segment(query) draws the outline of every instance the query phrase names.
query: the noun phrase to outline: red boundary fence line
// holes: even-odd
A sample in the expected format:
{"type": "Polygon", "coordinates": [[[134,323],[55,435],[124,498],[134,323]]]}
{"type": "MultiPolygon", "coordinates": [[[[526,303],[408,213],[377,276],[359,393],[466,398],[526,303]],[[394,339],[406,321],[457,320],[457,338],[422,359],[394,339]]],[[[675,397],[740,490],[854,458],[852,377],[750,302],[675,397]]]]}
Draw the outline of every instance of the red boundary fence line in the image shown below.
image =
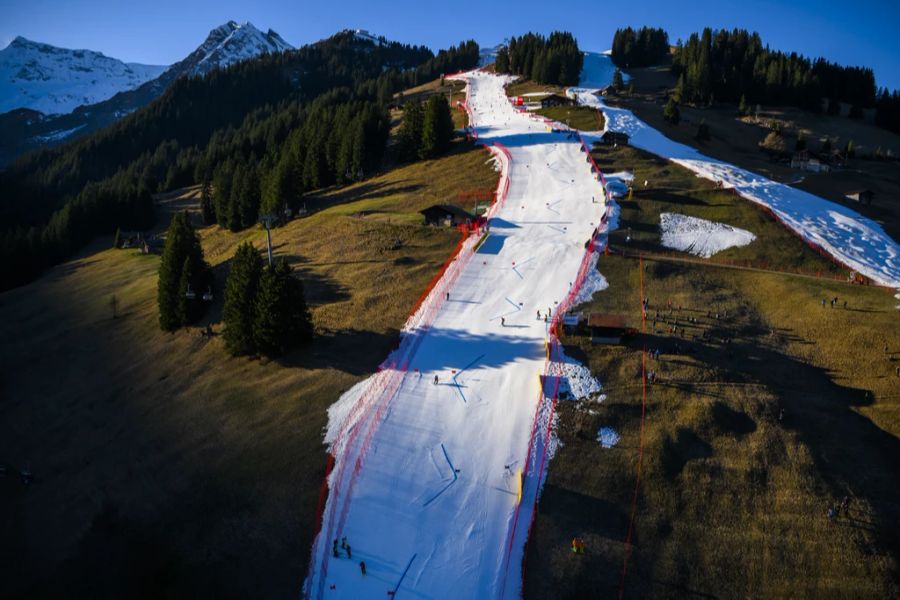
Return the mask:
{"type": "MultiPolygon", "coordinates": [[[[642,400],[637,471],[630,516],[629,524],[624,545],[623,569],[620,580],[619,596],[620,600],[624,597],[624,588],[631,551],[633,534],[641,479],[644,450],[644,438],[647,392],[646,367],[647,347],[643,346],[641,359],[642,393],[642,400]]],[[[642,257],[639,264],[640,274],[640,298],[642,310],[642,318],[641,329],[642,333],[646,333],[646,311],[643,310],[644,304],[643,273],[643,262],[642,257]]]]}
{"type": "MultiPolygon", "coordinates": [[[[540,396],[535,412],[522,477],[533,475],[538,478],[523,553],[521,569],[521,589],[524,590],[524,582],[526,571],[527,553],[536,515],[536,509],[540,494],[540,488],[548,453],[548,447],[557,403],[561,373],[557,373],[553,394],[549,398],[549,406],[544,406],[545,398],[544,384],[541,385],[540,396]],[[548,410],[547,425],[543,433],[542,448],[539,465],[535,471],[535,464],[538,457],[534,455],[536,447],[536,435],[542,408],[548,410]]],[[[547,355],[544,368],[544,379],[549,375],[554,361],[560,363],[563,355],[561,345],[558,339],[558,331],[562,322],[562,315],[570,309],[591,267],[591,256],[596,249],[596,242],[599,234],[608,220],[610,201],[605,179],[594,161],[582,136],[578,134],[583,152],[587,153],[588,162],[592,164],[592,171],[597,174],[606,198],[606,207],[600,223],[593,233],[584,254],[573,284],[563,301],[559,304],[550,324],[547,355]]],[[[510,561],[521,511],[521,503],[516,505],[512,520],[501,587],[501,598],[505,593],[505,589],[510,561]]]]}
{"type": "MultiPolygon", "coordinates": [[[[404,328],[408,333],[402,338],[399,346],[379,367],[374,379],[367,387],[343,421],[329,451],[317,511],[317,534],[311,561],[316,562],[315,551],[317,542],[323,544],[321,568],[319,576],[318,597],[323,595],[327,576],[328,554],[326,547],[334,532],[342,530],[349,508],[349,499],[375,431],[390,401],[399,389],[408,370],[409,362],[423,339],[423,335],[411,335],[414,329],[429,326],[443,302],[445,290],[456,280],[474,253],[474,249],[464,247],[481,230],[480,223],[473,227],[461,227],[461,237],[451,255],[428,285],[414,306],[404,328]],[[343,482],[348,460],[336,461],[336,453],[350,446],[364,428],[366,432],[354,464],[343,500],[337,529],[334,521],[339,501],[336,497],[332,499],[327,527],[328,535],[323,536],[324,516],[330,489],[327,482],[337,464],[337,471],[334,475],[335,489],[343,482]],[[359,427],[363,412],[369,412],[373,407],[375,411],[367,427],[359,427]]],[[[488,218],[493,215],[506,198],[509,188],[509,175],[511,168],[511,155],[504,145],[497,143],[494,148],[488,147],[488,152],[504,154],[506,164],[498,184],[494,202],[488,213],[488,218]]],[[[313,589],[307,589],[304,596],[311,597],[313,589]]],[[[477,140],[477,132],[472,126],[473,137],[477,140]]],[[[464,108],[471,114],[467,101],[464,108]]]]}

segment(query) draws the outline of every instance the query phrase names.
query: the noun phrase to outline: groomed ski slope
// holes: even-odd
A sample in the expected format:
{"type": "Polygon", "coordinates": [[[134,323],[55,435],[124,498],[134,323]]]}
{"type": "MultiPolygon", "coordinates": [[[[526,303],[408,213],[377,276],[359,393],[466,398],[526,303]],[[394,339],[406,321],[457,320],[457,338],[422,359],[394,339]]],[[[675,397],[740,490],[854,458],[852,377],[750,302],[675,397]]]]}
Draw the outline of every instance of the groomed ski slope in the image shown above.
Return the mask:
{"type": "Polygon", "coordinates": [[[545,124],[515,111],[506,99],[503,77],[481,72],[466,73],[471,123],[486,146],[500,141],[509,151],[500,154],[510,187],[505,202],[496,206],[490,222],[490,234],[477,253],[471,253],[473,238],[405,329],[400,348],[386,361],[384,370],[348,391],[330,410],[328,441],[335,457],[321,531],[314,544],[305,593],[312,598],[385,598],[390,591],[407,598],[519,598],[523,546],[540,477],[526,478],[520,505],[518,472],[523,470],[537,408],[543,399],[539,375],[544,373],[547,324],[536,317],[565,299],[585,257],[585,245],[598,228],[606,207],[601,189],[575,136],[549,132],[545,124]],[[332,557],[332,540],[345,537],[352,547],[352,561],[340,550],[340,558],[332,557]],[[360,574],[360,560],[366,561],[367,575],[360,574]]]}
{"type": "Polygon", "coordinates": [[[597,107],[605,114],[606,129],[628,133],[630,144],[682,165],[702,177],[723,182],[725,187],[733,187],[741,196],[771,209],[786,225],[805,239],[819,246],[840,262],[882,285],[900,288],[900,245],[886,234],[879,224],[846,207],[798,189],[771,180],[733,165],[707,157],[690,147],[671,140],[639,119],[628,109],[608,107],[594,92],[608,81],[612,63],[607,55],[586,53],[579,88],[574,88],[580,104],[597,107]]]}

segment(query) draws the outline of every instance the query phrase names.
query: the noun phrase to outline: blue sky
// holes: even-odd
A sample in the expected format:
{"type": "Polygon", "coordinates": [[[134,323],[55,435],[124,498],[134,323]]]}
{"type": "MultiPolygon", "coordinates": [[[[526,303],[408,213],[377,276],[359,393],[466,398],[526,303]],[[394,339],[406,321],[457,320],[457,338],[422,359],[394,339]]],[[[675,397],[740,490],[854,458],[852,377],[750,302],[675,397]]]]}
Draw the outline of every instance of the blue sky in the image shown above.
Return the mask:
{"type": "Polygon", "coordinates": [[[104,0],[0,0],[0,49],[17,35],[63,47],[95,49],[122,60],[167,65],[182,58],[202,42],[208,30],[228,20],[250,21],[260,29],[274,28],[293,46],[311,42],[345,28],[362,28],[395,40],[426,45],[435,49],[472,37],[482,45],[493,45],[510,34],[558,29],[572,30],[584,50],[608,49],[616,27],[648,25],[663,26],[673,41],[705,26],[757,30],[772,47],[827,58],[838,63],[872,66],[879,84],[900,89],[900,0],[788,1],[746,0],[742,1],[626,0],[539,1],[443,0],[435,3],[422,0],[294,0],[289,2],[220,0],[154,0],[147,2],[104,0]]]}

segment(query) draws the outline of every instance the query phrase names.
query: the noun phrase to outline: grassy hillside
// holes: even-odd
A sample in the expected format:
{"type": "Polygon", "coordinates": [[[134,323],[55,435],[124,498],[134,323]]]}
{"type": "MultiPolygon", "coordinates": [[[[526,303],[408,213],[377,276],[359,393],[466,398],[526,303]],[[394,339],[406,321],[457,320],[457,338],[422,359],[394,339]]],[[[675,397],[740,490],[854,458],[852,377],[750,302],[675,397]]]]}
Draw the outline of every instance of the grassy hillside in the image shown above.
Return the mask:
{"type": "MultiPolygon", "coordinates": [[[[895,459],[900,448],[900,400],[897,391],[896,301],[882,289],[790,275],[750,272],[706,264],[682,264],[666,260],[645,260],[643,274],[637,259],[604,255],[598,267],[610,283],[584,310],[624,314],[630,325],[641,328],[641,289],[650,302],[646,332],[621,346],[593,346],[585,337],[566,336],[567,351],[584,361],[603,382],[606,399],[601,403],[560,402],[559,435],[563,445],[550,465],[527,561],[526,598],[609,597],[619,595],[641,443],[642,349],[660,349],[659,360],[647,359],[646,369],[656,372],[658,382],[648,387],[640,484],[637,496],[631,553],[624,585],[625,597],[719,596],[756,597],[891,597],[897,594],[900,497],[895,459]],[[622,438],[616,447],[604,450],[596,440],[599,427],[613,427],[622,438]],[[829,522],[825,509],[848,495],[850,509],[829,522]],[[584,556],[573,555],[568,546],[573,536],[583,536],[588,548],[584,556]],[[839,297],[838,308],[821,307],[822,298],[839,297]]],[[[600,153],[607,169],[634,168],[638,180],[649,178],[650,186],[622,204],[621,230],[613,235],[613,245],[625,246],[624,231],[631,227],[633,247],[658,252],[658,213],[664,209],[722,221],[752,230],[760,238],[746,247],[725,252],[732,260],[770,263],[773,267],[828,271],[831,266],[747,202],[707,187],[686,171],[628,148],[600,153]]]]}
{"type": "MultiPolygon", "coordinates": [[[[317,333],[314,345],[273,362],[227,357],[220,335],[207,340],[198,333],[208,322],[220,334],[221,291],[200,326],[167,335],[157,327],[156,292],[158,256],[141,256],[131,250],[107,250],[109,238],[29,285],[0,295],[0,364],[0,465],[32,469],[37,481],[26,488],[13,473],[0,478],[0,524],[6,549],[22,560],[6,564],[0,586],[3,596],[282,597],[298,594],[306,568],[325,457],[321,439],[327,408],[344,391],[374,370],[392,347],[413,303],[458,240],[456,231],[422,227],[415,212],[435,201],[454,201],[459,190],[496,187],[498,174],[486,164],[487,152],[460,147],[447,157],[406,166],[341,190],[326,191],[306,202],[312,214],[272,232],[276,256],[286,256],[304,281],[317,333]],[[111,297],[117,298],[118,318],[112,318],[111,297]]],[[[265,232],[255,228],[236,235],[211,226],[200,231],[220,291],[234,250],[244,238],[263,248],[265,232]]],[[[196,190],[163,201],[164,206],[182,208],[195,202],[196,190]]]]}

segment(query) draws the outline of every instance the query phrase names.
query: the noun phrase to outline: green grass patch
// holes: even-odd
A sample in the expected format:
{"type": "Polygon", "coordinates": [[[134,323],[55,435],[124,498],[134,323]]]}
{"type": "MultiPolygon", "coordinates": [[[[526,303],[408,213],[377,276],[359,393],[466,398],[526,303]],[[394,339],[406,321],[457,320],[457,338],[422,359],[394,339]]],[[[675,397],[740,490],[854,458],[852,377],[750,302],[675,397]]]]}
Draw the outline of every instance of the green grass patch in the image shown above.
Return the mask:
{"type": "Polygon", "coordinates": [[[594,108],[583,106],[561,106],[557,107],[549,107],[538,110],[537,114],[553,119],[563,124],[567,124],[572,128],[582,131],[599,131],[603,129],[604,123],[604,118],[602,113],[594,108]]]}

